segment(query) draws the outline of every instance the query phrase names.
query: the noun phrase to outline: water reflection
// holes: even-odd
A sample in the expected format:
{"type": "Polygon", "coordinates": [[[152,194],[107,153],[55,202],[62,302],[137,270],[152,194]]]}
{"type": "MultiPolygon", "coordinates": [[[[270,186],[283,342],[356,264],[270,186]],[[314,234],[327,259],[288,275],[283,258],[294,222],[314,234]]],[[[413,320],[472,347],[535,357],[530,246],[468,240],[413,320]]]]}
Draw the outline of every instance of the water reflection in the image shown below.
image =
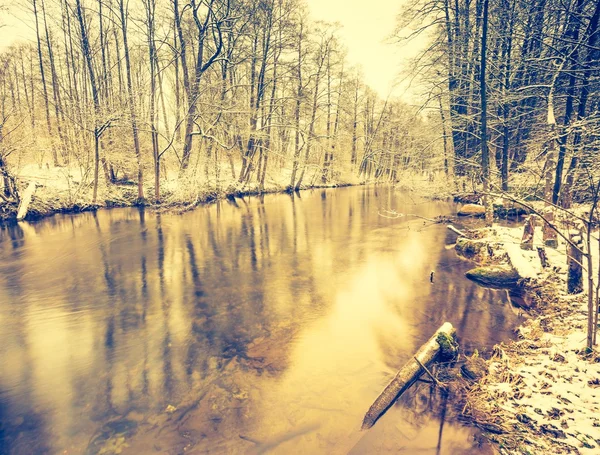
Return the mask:
{"type": "Polygon", "coordinates": [[[194,453],[363,453],[378,452],[468,453],[470,431],[442,420],[443,400],[431,396],[426,384],[415,388],[368,433],[358,431],[364,413],[388,379],[445,319],[455,323],[466,347],[490,346],[507,336],[516,319],[502,293],[482,289],[462,278],[469,266],[445,246],[453,237],[442,225],[425,227],[421,219],[388,219],[378,214],[385,209],[431,217],[452,211],[452,206],[441,202],[417,203],[385,187],[363,187],[251,198],[231,199],[181,215],[160,215],[133,209],[55,217],[38,223],[0,227],[0,447],[0,453],[178,453],[185,450],[194,453]],[[435,270],[435,282],[429,283],[430,270],[435,270]]]}

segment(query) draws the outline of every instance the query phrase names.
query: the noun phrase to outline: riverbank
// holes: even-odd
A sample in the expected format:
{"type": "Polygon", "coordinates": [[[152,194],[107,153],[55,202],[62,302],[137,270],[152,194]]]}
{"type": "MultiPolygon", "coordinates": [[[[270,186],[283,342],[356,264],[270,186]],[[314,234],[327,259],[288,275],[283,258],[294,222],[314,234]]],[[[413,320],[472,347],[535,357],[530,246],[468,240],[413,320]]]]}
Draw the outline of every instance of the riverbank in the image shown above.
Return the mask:
{"type": "MultiPolygon", "coordinates": [[[[196,176],[180,176],[173,172],[162,183],[160,202],[154,202],[151,197],[154,193],[154,186],[144,186],[146,198],[142,204],[137,198],[137,187],[133,182],[119,183],[102,183],[99,188],[97,202],[92,204],[91,185],[82,185],[73,179],[72,172],[65,168],[54,168],[40,169],[28,167],[18,178],[22,192],[29,183],[34,182],[37,187],[24,220],[33,221],[60,213],[78,213],[106,208],[143,206],[163,212],[168,211],[184,212],[200,205],[229,197],[238,197],[285,192],[290,190],[282,181],[268,181],[262,189],[256,184],[242,186],[233,178],[217,182],[210,181],[199,183],[196,176]]],[[[302,185],[300,190],[323,188],[332,188],[358,185],[366,183],[356,178],[339,179],[327,184],[316,183],[314,180],[302,185]]],[[[18,204],[15,200],[6,201],[0,199],[0,223],[15,221],[17,217],[18,204]]]]}
{"type": "MultiPolygon", "coordinates": [[[[566,246],[562,238],[557,249],[546,248],[549,265],[543,268],[535,248],[543,245],[540,228],[536,228],[533,252],[520,251],[519,245],[523,227],[494,227],[477,231],[480,242],[492,246],[496,262],[511,262],[519,271],[525,270],[532,306],[527,321],[517,328],[517,340],[495,346],[491,359],[485,361],[486,375],[472,383],[463,379],[453,384],[459,397],[457,407],[461,418],[480,428],[488,439],[495,443],[502,454],[575,453],[592,455],[600,452],[600,355],[596,352],[586,353],[587,302],[584,294],[566,295],[566,246]]],[[[478,261],[489,262],[489,258],[478,257],[478,261]]]]}

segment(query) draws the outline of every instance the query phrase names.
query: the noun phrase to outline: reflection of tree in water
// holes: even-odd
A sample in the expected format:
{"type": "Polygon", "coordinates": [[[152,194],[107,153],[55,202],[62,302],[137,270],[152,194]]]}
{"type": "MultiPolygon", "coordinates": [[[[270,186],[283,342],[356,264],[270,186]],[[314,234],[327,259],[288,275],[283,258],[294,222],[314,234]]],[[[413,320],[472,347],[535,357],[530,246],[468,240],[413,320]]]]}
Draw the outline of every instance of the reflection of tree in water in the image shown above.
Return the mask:
{"type": "MultiPolygon", "coordinates": [[[[285,369],[285,364],[274,365],[268,358],[269,352],[264,350],[255,356],[261,344],[266,341],[271,345],[278,345],[278,336],[283,345],[291,329],[291,323],[299,308],[295,308],[289,315],[275,315],[270,307],[278,303],[265,293],[266,282],[270,277],[270,257],[269,224],[264,205],[260,202],[256,208],[242,200],[239,206],[241,212],[239,229],[235,230],[230,226],[225,227],[227,242],[219,242],[216,236],[221,234],[222,228],[214,223],[211,217],[207,217],[205,231],[207,237],[202,258],[198,257],[197,246],[203,239],[196,240],[191,234],[187,234],[185,241],[191,283],[189,295],[185,297],[192,306],[192,325],[193,339],[188,349],[187,370],[190,375],[194,366],[204,372],[210,370],[209,361],[214,358],[234,359],[245,367],[261,371],[265,368],[272,373],[285,369]],[[226,274],[222,271],[235,272],[226,274]]],[[[294,276],[305,276],[299,269],[298,258],[293,256],[285,269],[294,276]]],[[[285,360],[279,355],[278,361],[285,360]]]]}
{"type": "MultiPolygon", "coordinates": [[[[84,320],[87,353],[85,359],[72,360],[60,374],[73,396],[31,418],[44,445],[43,428],[53,411],[75,417],[70,420],[63,440],[76,440],[77,448],[90,443],[96,454],[115,436],[126,434],[130,453],[150,453],[157,447],[183,451],[185,447],[210,444],[214,451],[248,447],[240,442],[238,433],[259,423],[258,409],[267,389],[293,367],[290,353],[299,332],[322,318],[343,286],[335,279],[358,267],[377,249],[386,252],[394,221],[378,216],[378,209],[390,203],[393,190],[380,188],[378,198],[370,188],[344,190],[285,195],[223,201],[177,217],[127,210],[53,219],[51,226],[66,250],[52,266],[36,266],[34,276],[41,277],[50,302],[56,318],[70,317],[74,327],[84,320]],[[47,276],[56,275],[58,269],[64,270],[69,282],[57,287],[47,276]]],[[[0,232],[0,254],[11,261],[1,269],[20,277],[25,269],[23,259],[41,264],[49,250],[46,244],[22,249],[28,235],[15,228],[12,237],[4,227],[0,232]]],[[[452,304],[442,312],[426,299],[413,302],[424,314],[414,331],[429,335],[423,327],[434,327],[431,315],[452,320],[466,308],[453,301],[470,297],[437,273],[435,288],[452,304]]],[[[19,343],[22,360],[29,357],[28,337],[36,332],[24,323],[29,303],[15,311],[11,343],[19,343]]],[[[16,296],[25,295],[36,283],[1,283],[0,291],[16,296]]],[[[18,399],[23,408],[35,408],[37,400],[22,393],[18,399]]],[[[69,350],[77,343],[80,333],[67,326],[69,350]]],[[[388,365],[398,364],[398,354],[385,348],[388,365]]],[[[20,379],[24,391],[37,388],[24,377],[20,379]]],[[[471,318],[463,324],[467,332],[474,326],[471,318]]],[[[35,228],[42,238],[45,223],[35,228]]],[[[54,451],[56,434],[47,443],[54,451]]],[[[14,416],[18,412],[10,408],[4,414],[14,416]]],[[[15,406],[10,398],[5,406],[15,406]]]]}
{"type": "Polygon", "coordinates": [[[0,301],[5,309],[9,307],[10,311],[2,315],[2,324],[5,330],[1,331],[5,335],[0,338],[0,349],[6,352],[17,351],[21,365],[3,362],[2,367],[5,371],[17,371],[21,374],[15,382],[14,374],[12,380],[19,385],[19,389],[22,393],[17,401],[11,400],[12,387],[0,382],[0,454],[21,453],[47,453],[50,449],[48,444],[49,438],[44,411],[36,407],[35,398],[31,395],[34,388],[32,360],[30,355],[27,325],[27,308],[23,301],[24,289],[22,267],[25,254],[25,233],[19,224],[0,224],[0,257],[5,258],[0,264],[0,275],[5,281],[0,288],[0,301]]]}
{"type": "Polygon", "coordinates": [[[46,429],[46,423],[44,413],[31,410],[24,412],[17,410],[9,409],[9,406],[0,397],[0,453],[5,454],[41,454],[51,452],[48,443],[50,439],[46,429]]]}

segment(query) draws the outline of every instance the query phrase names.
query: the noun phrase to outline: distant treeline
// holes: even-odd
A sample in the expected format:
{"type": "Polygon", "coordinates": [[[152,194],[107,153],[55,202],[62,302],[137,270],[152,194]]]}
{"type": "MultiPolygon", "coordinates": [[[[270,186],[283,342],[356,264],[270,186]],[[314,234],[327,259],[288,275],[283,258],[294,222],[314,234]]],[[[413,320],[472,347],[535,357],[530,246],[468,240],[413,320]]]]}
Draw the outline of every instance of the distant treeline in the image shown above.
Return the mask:
{"type": "Polygon", "coordinates": [[[293,0],[25,0],[19,7],[25,13],[34,38],[29,43],[16,43],[0,55],[0,171],[4,176],[5,198],[18,190],[11,170],[28,161],[43,166],[75,166],[82,170],[96,202],[99,181],[110,183],[136,182],[138,199],[161,199],[161,181],[169,169],[216,187],[223,184],[264,188],[268,176],[291,189],[313,183],[333,183],[345,175],[396,181],[398,172],[407,168],[429,169],[440,153],[428,143],[427,119],[399,100],[383,100],[363,82],[360,69],[348,65],[343,45],[339,42],[337,25],[311,21],[304,3],[293,0]]]}

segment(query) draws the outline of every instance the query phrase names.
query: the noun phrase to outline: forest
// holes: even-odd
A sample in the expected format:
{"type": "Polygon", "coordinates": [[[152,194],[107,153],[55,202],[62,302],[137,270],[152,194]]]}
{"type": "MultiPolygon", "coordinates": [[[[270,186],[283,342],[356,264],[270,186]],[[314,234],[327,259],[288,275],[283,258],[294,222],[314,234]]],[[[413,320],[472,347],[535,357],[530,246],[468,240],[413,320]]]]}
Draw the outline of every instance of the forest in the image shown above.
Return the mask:
{"type": "Polygon", "coordinates": [[[402,53],[393,85],[386,93],[372,80],[366,63],[357,60],[343,23],[313,15],[310,0],[0,0],[0,453],[80,453],[88,455],[156,453],[398,453],[465,454],[598,453],[600,362],[597,340],[600,310],[600,33],[599,0],[373,0],[373,6],[343,1],[343,7],[364,18],[364,42],[374,13],[394,16],[384,44],[402,53]]]}
{"type": "Polygon", "coordinates": [[[40,170],[64,169],[47,177],[61,180],[73,199],[83,194],[95,205],[113,187],[120,184],[135,185],[135,202],[156,202],[171,198],[186,200],[217,192],[259,191],[353,182],[360,178],[396,181],[400,170],[416,166],[425,169],[436,154],[427,145],[427,121],[399,99],[382,100],[363,82],[360,68],[347,64],[344,47],[337,37],[338,25],[311,21],[306,6],[295,0],[249,1],[192,1],[97,2],[37,0],[23,4],[34,29],[35,41],[15,44],[1,53],[1,137],[0,167],[4,178],[4,199],[17,199],[21,184],[16,178],[25,164],[35,164],[40,170]],[[412,156],[406,151],[419,149],[425,153],[412,156]]]}
{"type": "Polygon", "coordinates": [[[445,0],[411,2],[402,17],[396,35],[401,42],[425,34],[430,43],[411,69],[411,77],[419,79],[425,88],[426,106],[431,110],[439,109],[439,120],[442,132],[444,156],[452,156],[451,165],[456,176],[475,175],[482,183],[487,181],[498,190],[524,190],[527,195],[543,197],[544,180],[552,179],[551,202],[569,207],[573,199],[588,200],[597,192],[598,161],[595,157],[598,145],[599,20],[600,8],[599,2],[580,0],[571,1],[445,0]]]}
{"type": "Polygon", "coordinates": [[[390,39],[401,46],[422,45],[423,50],[402,75],[414,85],[420,101],[408,103],[396,95],[383,99],[363,82],[360,66],[347,64],[345,45],[337,38],[340,25],[311,20],[307,6],[298,0],[246,1],[76,1],[32,0],[16,6],[28,19],[33,39],[3,49],[0,58],[0,167],[3,177],[3,205],[18,201],[22,187],[45,169],[38,186],[60,179],[59,191],[73,201],[82,198],[95,206],[119,185],[131,185],[130,201],[190,200],[211,193],[279,189],[366,181],[402,181],[401,175],[418,172],[433,180],[442,175],[454,182],[454,188],[488,183],[502,191],[524,187],[528,193],[536,193],[539,182],[552,172],[552,202],[564,204],[591,197],[598,132],[598,3],[591,1],[448,0],[407,2],[398,11],[398,25],[390,39]]]}

